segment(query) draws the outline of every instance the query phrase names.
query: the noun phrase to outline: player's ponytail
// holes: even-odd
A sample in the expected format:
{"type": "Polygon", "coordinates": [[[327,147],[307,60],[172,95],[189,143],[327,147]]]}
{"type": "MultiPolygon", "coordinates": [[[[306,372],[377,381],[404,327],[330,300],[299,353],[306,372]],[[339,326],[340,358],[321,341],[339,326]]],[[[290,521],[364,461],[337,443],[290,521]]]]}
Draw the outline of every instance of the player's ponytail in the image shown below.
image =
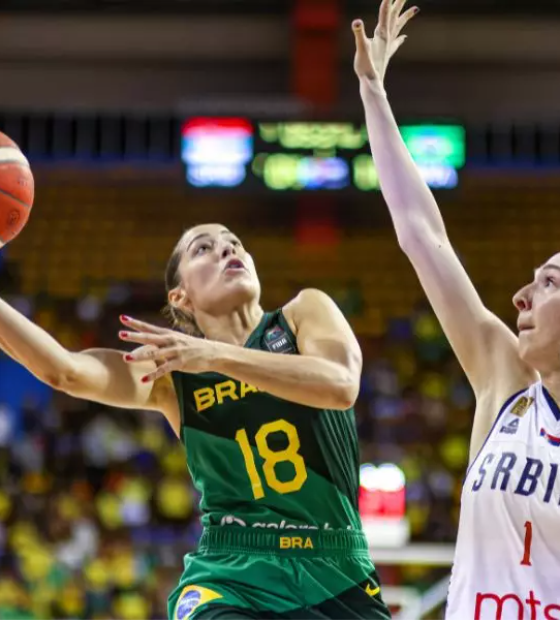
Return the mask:
{"type": "MultiPolygon", "coordinates": [[[[173,306],[172,304],[168,303],[163,310],[164,316],[172,323],[173,327],[189,335],[196,337],[204,338],[204,335],[200,329],[192,313],[186,312],[173,306]]],[[[168,292],[180,285],[179,268],[182,256],[181,246],[177,246],[174,250],[170,258],[166,268],[165,277],[166,291],[168,292]]]]}

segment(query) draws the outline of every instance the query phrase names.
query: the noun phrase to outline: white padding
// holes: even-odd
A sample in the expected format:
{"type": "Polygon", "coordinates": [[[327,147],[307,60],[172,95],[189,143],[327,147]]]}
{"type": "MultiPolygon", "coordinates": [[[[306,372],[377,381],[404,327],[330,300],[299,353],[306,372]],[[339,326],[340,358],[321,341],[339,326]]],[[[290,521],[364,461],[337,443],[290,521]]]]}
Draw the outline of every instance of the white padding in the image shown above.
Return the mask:
{"type": "Polygon", "coordinates": [[[0,164],[6,162],[15,162],[19,163],[23,165],[29,166],[29,163],[27,159],[19,149],[12,147],[0,147],[0,164]]]}

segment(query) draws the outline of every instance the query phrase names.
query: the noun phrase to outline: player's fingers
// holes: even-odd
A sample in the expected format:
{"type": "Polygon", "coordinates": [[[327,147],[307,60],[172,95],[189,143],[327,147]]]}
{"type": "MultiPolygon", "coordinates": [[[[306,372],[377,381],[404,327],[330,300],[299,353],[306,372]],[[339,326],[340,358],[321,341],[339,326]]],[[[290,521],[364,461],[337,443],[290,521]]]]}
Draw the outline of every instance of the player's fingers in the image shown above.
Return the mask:
{"type": "Polygon", "coordinates": [[[168,334],[171,330],[162,327],[156,326],[146,322],[140,321],[131,317],[124,315],[120,315],[120,321],[126,326],[137,331],[140,331],[158,334],[168,334]]]}
{"type": "Polygon", "coordinates": [[[174,338],[164,334],[154,334],[141,332],[119,331],[119,339],[129,342],[133,342],[145,345],[154,345],[157,347],[163,347],[172,346],[174,343],[174,338]]]}
{"type": "Polygon", "coordinates": [[[385,40],[387,39],[388,34],[390,25],[391,5],[391,0],[382,0],[379,10],[379,16],[378,25],[376,29],[376,34],[385,40]]]}
{"type": "Polygon", "coordinates": [[[132,352],[125,355],[124,358],[128,363],[141,362],[151,360],[155,361],[168,360],[177,357],[178,353],[177,346],[160,348],[152,345],[147,345],[137,349],[132,352]]]}
{"type": "Polygon", "coordinates": [[[359,77],[360,76],[364,76],[370,79],[374,79],[376,77],[375,70],[371,61],[370,54],[370,43],[365,32],[364,23],[360,20],[354,20],[352,27],[354,33],[356,45],[356,50],[355,69],[359,77]]]}
{"type": "Polygon", "coordinates": [[[396,0],[392,6],[391,11],[390,20],[391,24],[391,28],[396,24],[399,17],[407,1],[408,0],[396,0]]]}
{"type": "Polygon", "coordinates": [[[352,24],[352,29],[355,37],[356,47],[357,53],[369,55],[369,41],[365,32],[365,29],[363,21],[359,19],[355,19],[352,24]]]}
{"type": "Polygon", "coordinates": [[[154,371],[142,377],[141,381],[144,383],[148,383],[153,382],[167,374],[175,370],[179,370],[179,365],[177,361],[172,361],[164,364],[160,366],[154,371]]]}
{"type": "Polygon", "coordinates": [[[403,28],[411,19],[419,13],[420,7],[414,6],[408,10],[400,16],[397,22],[396,30],[396,34],[400,33],[403,28]]]}
{"type": "Polygon", "coordinates": [[[397,38],[393,44],[391,55],[392,56],[397,52],[399,48],[403,45],[407,38],[407,35],[401,35],[401,36],[397,38]]]}
{"type": "Polygon", "coordinates": [[[153,345],[145,345],[136,349],[130,353],[123,354],[124,360],[128,362],[141,361],[148,359],[152,359],[151,354],[159,349],[153,345]]]}

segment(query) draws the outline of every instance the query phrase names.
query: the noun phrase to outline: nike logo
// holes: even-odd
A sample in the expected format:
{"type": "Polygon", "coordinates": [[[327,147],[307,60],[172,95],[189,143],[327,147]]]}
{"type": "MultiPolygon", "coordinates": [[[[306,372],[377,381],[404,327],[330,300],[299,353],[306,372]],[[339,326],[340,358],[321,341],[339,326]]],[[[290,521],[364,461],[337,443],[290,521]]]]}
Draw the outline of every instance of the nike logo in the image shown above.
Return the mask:
{"type": "Polygon", "coordinates": [[[370,597],[374,597],[376,595],[380,592],[380,587],[373,588],[370,584],[367,584],[365,591],[370,597]]]}

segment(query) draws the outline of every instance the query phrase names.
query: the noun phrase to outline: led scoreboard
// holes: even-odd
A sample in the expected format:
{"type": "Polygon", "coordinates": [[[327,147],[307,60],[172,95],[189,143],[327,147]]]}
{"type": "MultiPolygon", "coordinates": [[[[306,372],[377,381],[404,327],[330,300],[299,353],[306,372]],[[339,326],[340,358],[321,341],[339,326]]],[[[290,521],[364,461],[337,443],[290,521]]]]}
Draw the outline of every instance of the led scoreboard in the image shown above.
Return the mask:
{"type": "MultiPolygon", "coordinates": [[[[186,178],[189,186],[199,188],[243,188],[249,190],[263,189],[279,191],[326,190],[338,191],[351,188],[363,192],[379,189],[379,179],[372,161],[365,124],[355,123],[297,122],[256,122],[243,118],[192,118],[184,123],[182,129],[182,159],[186,167],[186,178]]],[[[458,172],[465,164],[465,129],[458,125],[424,124],[401,126],[401,134],[424,179],[432,188],[452,188],[458,185],[458,172]]]]}

